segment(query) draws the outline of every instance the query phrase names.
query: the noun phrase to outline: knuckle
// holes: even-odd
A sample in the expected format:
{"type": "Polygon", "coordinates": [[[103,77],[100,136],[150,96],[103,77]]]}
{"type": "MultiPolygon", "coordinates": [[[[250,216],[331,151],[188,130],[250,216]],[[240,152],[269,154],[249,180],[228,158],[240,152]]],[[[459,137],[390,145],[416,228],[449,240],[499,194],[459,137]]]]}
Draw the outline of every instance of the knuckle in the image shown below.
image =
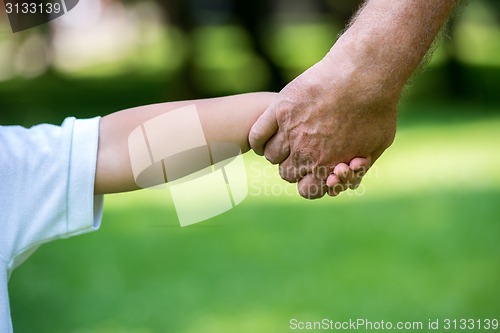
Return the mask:
{"type": "Polygon", "coordinates": [[[318,165],[318,163],[317,162],[313,168],[313,174],[314,174],[316,178],[324,180],[326,180],[330,174],[332,174],[333,171],[332,168],[324,165],[318,165]]]}
{"type": "Polygon", "coordinates": [[[299,185],[298,190],[299,193],[303,198],[312,200],[313,199],[318,199],[324,196],[324,194],[328,191],[325,191],[322,185],[315,183],[307,183],[309,184],[305,184],[299,185]]]}
{"type": "Polygon", "coordinates": [[[299,174],[297,168],[294,167],[284,163],[281,163],[279,167],[279,173],[281,178],[286,181],[290,183],[294,183],[298,181],[302,178],[299,174]]]}
{"type": "Polygon", "coordinates": [[[264,154],[266,159],[272,164],[278,164],[280,161],[278,159],[277,155],[272,151],[268,148],[265,149],[265,154],[264,154]]]}

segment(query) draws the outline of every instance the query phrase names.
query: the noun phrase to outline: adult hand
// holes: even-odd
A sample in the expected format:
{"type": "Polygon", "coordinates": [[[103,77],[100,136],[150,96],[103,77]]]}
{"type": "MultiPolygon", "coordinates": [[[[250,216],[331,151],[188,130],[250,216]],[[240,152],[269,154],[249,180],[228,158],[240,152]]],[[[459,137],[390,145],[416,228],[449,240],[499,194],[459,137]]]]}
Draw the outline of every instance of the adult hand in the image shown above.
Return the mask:
{"type": "Polygon", "coordinates": [[[284,88],[265,112],[253,126],[249,137],[250,145],[259,154],[264,154],[271,163],[280,163],[280,176],[290,182],[298,182],[298,190],[301,196],[311,199],[321,197],[326,193],[335,196],[343,190],[356,187],[367,170],[393,141],[396,128],[398,94],[385,92],[377,78],[361,71],[340,54],[331,53],[325,58],[302,74],[284,88]]]}
{"type": "Polygon", "coordinates": [[[324,59],[309,69],[284,88],[272,104],[254,125],[250,133],[249,140],[252,147],[258,154],[263,154],[273,163],[280,163],[280,175],[286,180],[298,183],[299,194],[307,198],[318,198],[327,193],[335,195],[347,186],[355,187],[368,167],[375,161],[392,142],[395,135],[397,112],[397,103],[403,86],[426,54],[436,35],[456,4],[458,0],[406,0],[402,1],[384,0],[367,0],[352,22],[324,59]]]}

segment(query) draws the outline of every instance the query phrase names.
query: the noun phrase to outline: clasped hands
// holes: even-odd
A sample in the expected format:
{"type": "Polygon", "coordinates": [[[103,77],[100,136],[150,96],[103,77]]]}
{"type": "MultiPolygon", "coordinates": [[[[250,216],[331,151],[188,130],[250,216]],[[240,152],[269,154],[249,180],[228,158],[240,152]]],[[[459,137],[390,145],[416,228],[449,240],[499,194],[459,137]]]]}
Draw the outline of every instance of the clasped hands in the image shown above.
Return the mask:
{"type": "Polygon", "coordinates": [[[399,91],[384,87],[384,81],[369,70],[355,65],[344,57],[329,54],[322,60],[307,70],[286,86],[253,126],[250,132],[249,141],[256,154],[263,155],[273,164],[279,164],[280,177],[289,182],[297,182],[299,194],[304,198],[313,199],[322,197],[326,194],[336,196],[343,191],[356,188],[370,167],[392,143],[395,137],[399,91]]]}

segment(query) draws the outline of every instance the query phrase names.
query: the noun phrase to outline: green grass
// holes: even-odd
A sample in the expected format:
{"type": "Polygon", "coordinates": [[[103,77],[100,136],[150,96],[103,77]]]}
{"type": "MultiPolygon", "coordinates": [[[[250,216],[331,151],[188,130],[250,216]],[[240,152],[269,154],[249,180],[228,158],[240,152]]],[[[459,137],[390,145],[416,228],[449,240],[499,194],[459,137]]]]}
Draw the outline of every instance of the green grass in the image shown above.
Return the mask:
{"type": "Polygon", "coordinates": [[[16,332],[135,333],[173,332],[184,333],[245,333],[290,332],[289,319],[312,320],[327,318],[342,320],[365,318],[374,321],[424,321],[448,318],[499,318],[500,314],[500,175],[500,157],[498,151],[500,118],[491,115],[483,120],[427,123],[409,126],[411,115],[404,117],[395,144],[377,164],[378,168],[366,179],[363,193],[349,192],[338,198],[310,202],[288,194],[277,196],[252,194],[258,187],[286,185],[268,172],[258,175],[267,165],[253,155],[246,156],[250,181],[254,181],[249,197],[237,208],[203,223],[185,228],[179,228],[168,192],[147,191],[108,196],[102,229],[94,233],[45,245],[27,262],[15,271],[10,282],[12,310],[16,332]]]}

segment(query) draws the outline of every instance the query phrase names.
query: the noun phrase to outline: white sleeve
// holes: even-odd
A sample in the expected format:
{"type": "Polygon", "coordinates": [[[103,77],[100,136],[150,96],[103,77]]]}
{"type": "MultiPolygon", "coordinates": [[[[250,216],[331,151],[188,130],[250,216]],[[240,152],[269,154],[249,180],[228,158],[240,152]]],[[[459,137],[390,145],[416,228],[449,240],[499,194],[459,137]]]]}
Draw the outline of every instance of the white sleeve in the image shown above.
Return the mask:
{"type": "MultiPolygon", "coordinates": [[[[97,156],[99,125],[100,118],[81,120],[67,118],[61,126],[47,125],[39,125],[28,129],[18,126],[0,127],[0,283],[6,283],[5,278],[41,244],[59,238],[69,237],[97,229],[101,223],[103,196],[94,196],[94,182],[97,156]]],[[[0,332],[7,332],[11,330],[8,306],[7,286],[0,285],[0,332]]]]}
{"type": "Polygon", "coordinates": [[[40,125],[27,129],[17,126],[0,128],[0,176],[6,183],[0,190],[0,254],[9,261],[9,271],[19,264],[25,252],[29,252],[33,247],[54,239],[67,237],[97,229],[100,224],[102,208],[102,196],[94,196],[94,182],[97,156],[99,123],[99,118],[80,120],[68,117],[61,126],[47,125],[40,125]]]}

